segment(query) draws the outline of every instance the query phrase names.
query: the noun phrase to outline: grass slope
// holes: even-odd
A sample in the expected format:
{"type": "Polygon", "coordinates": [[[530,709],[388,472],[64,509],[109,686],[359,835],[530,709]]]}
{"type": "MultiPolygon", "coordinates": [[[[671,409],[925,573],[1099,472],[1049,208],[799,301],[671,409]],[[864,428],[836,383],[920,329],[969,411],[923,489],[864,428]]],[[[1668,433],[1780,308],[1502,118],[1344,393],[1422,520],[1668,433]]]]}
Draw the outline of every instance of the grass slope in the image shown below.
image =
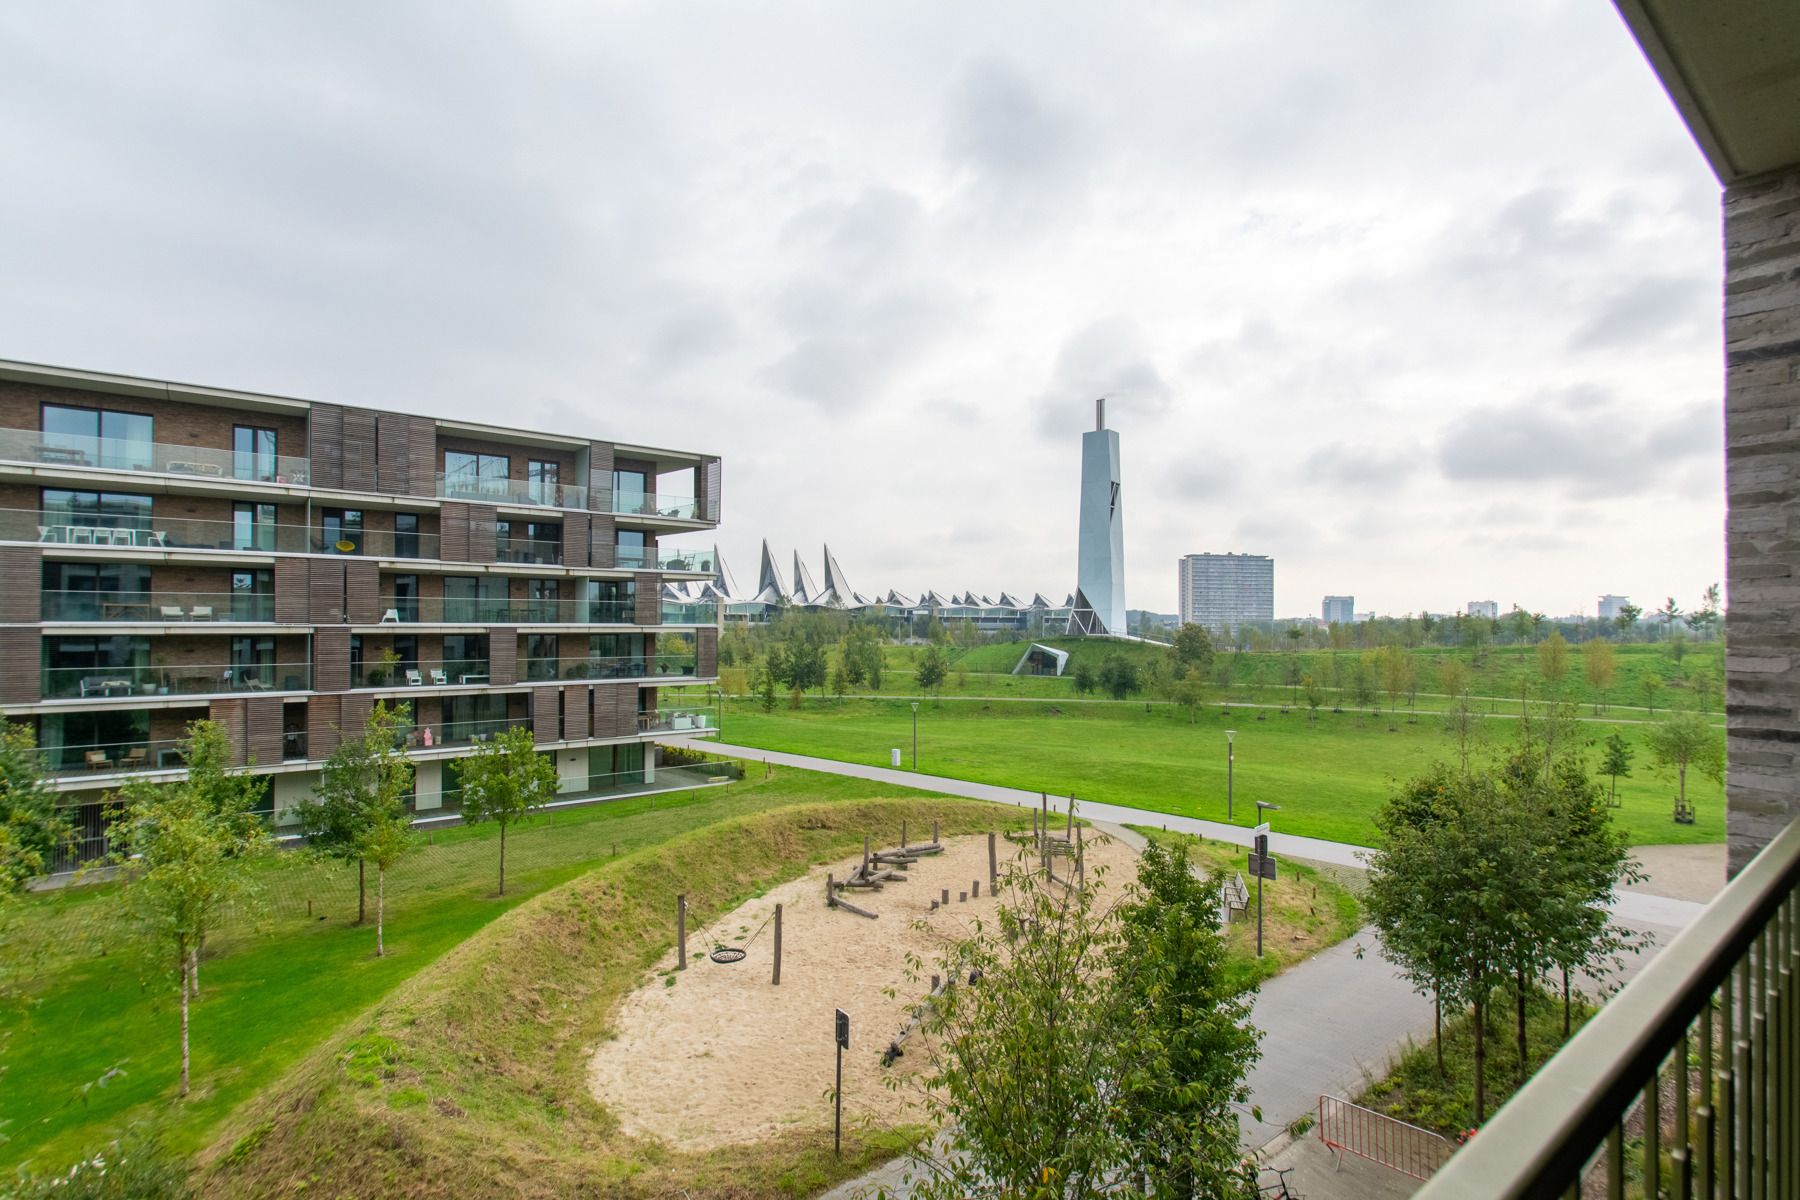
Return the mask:
{"type": "Polygon", "coordinates": [[[36,1170],[58,1170],[134,1121],[158,1116],[173,1151],[192,1151],[205,1143],[220,1120],[357,1014],[495,919],[618,853],[624,856],[723,820],[803,802],[857,803],[896,790],[839,777],[781,770],[772,777],[684,793],[629,799],[563,812],[516,830],[507,838],[508,891],[495,897],[497,846],[491,825],[439,831],[389,878],[385,959],[373,958],[373,925],[355,927],[355,867],[320,867],[298,854],[279,855],[257,872],[265,902],[255,915],[242,914],[211,938],[201,974],[205,993],[193,1010],[194,1093],[186,1103],[171,1105],[178,1063],[178,1022],[172,972],[147,959],[117,915],[116,890],[105,885],[28,897],[0,947],[16,995],[0,995],[0,1121],[0,1170],[29,1161],[36,1170]],[[117,1068],[103,1088],[92,1083],[117,1068]]]}
{"type": "MultiPolygon", "coordinates": [[[[1253,825],[1256,799],[1282,805],[1274,824],[1282,831],[1366,845],[1377,838],[1372,818],[1398,781],[1455,752],[1436,719],[1323,713],[1315,725],[1301,713],[1208,709],[1191,725],[1184,713],[1168,706],[1017,704],[946,700],[923,704],[919,716],[919,771],[1214,820],[1226,819],[1226,727],[1237,729],[1234,814],[1237,825],[1253,825]]],[[[739,705],[725,719],[726,742],[887,766],[890,747],[901,747],[910,764],[913,711],[903,700],[809,701],[801,711],[782,706],[767,714],[739,705]]],[[[1633,775],[1619,782],[1620,807],[1612,812],[1636,844],[1718,842],[1724,837],[1722,785],[1690,773],[1687,792],[1700,817],[1694,826],[1675,825],[1671,818],[1674,783],[1652,772],[1639,725],[1616,726],[1637,751],[1633,775]]],[[[1511,721],[1486,721],[1490,738],[1508,740],[1515,729],[1511,721]]],[[[1603,738],[1613,727],[1592,722],[1581,726],[1588,738],[1603,738]]]]}
{"type": "Polygon", "coordinates": [[[946,836],[1019,824],[1013,813],[975,802],[919,799],[791,807],[716,824],[613,862],[516,907],[394,992],[257,1097],[212,1148],[203,1184],[208,1196],[243,1197],[296,1194],[485,1197],[590,1195],[724,1197],[810,1194],[895,1152],[918,1130],[882,1133],[850,1126],[841,1163],[832,1159],[829,1135],[799,1132],[768,1143],[687,1155],[621,1135],[611,1114],[588,1094],[587,1062],[617,1003],[672,942],[675,895],[684,891],[699,925],[821,861],[859,847],[865,834],[897,839],[900,820],[942,820],[946,836]]]}

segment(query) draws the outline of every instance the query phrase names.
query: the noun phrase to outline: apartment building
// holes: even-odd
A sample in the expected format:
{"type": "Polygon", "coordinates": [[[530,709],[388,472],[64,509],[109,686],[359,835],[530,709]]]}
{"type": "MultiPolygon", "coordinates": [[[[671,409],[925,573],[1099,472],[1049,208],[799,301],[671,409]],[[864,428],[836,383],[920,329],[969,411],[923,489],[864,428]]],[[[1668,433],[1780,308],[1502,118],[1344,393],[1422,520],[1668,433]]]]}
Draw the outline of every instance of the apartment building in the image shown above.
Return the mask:
{"type": "Polygon", "coordinates": [[[1185,555],[1178,563],[1179,616],[1182,623],[1202,625],[1217,631],[1227,631],[1241,624],[1273,621],[1273,559],[1266,556],[1231,553],[1204,553],[1185,555]]]}
{"type": "Polygon", "coordinates": [[[716,456],[238,391],[0,361],[0,716],[33,727],[44,764],[90,840],[101,832],[100,801],[128,777],[179,778],[181,739],[191,721],[210,718],[227,730],[237,761],[268,779],[267,806],[279,827],[310,791],[322,762],[379,700],[410,706],[406,751],[416,764],[415,808],[423,814],[457,801],[458,764],[476,740],[513,725],[529,728],[571,795],[655,787],[655,734],[707,727],[707,713],[663,706],[660,688],[716,679],[718,606],[675,601],[664,584],[711,578],[712,551],[682,543],[679,536],[717,527],[722,467],[716,456]]]}
{"type": "Polygon", "coordinates": [[[1351,624],[1357,621],[1353,596],[1340,596],[1328,595],[1323,598],[1322,609],[1322,619],[1325,624],[1351,624]]]}

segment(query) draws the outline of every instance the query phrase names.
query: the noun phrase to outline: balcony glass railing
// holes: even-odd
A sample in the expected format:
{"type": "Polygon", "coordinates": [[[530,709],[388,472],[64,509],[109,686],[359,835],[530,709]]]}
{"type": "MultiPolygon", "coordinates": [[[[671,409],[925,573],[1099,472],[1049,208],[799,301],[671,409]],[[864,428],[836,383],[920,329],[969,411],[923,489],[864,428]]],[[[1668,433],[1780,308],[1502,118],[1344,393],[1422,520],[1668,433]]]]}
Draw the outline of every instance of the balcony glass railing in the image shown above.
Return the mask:
{"type": "Polygon", "coordinates": [[[651,547],[595,546],[592,566],[598,569],[633,570],[653,569],[669,572],[682,572],[710,574],[717,569],[712,551],[683,548],[655,548],[651,547]]]}
{"type": "Polygon", "coordinates": [[[500,562],[555,565],[563,563],[563,550],[561,542],[543,539],[511,538],[499,538],[496,544],[496,560],[500,562]]]}
{"type": "Polygon", "coordinates": [[[638,713],[639,732],[688,732],[713,731],[717,728],[714,713],[704,710],[663,710],[638,713]]]}
{"type": "Polygon", "coordinates": [[[42,694],[45,699],[81,698],[86,699],[131,696],[184,695],[310,690],[311,664],[303,662],[240,666],[192,664],[161,666],[42,668],[42,694]]]}
{"type": "Polygon", "coordinates": [[[147,549],[212,550],[284,553],[354,553],[369,557],[435,559],[439,552],[439,537],[433,533],[399,533],[365,530],[348,539],[352,549],[348,552],[327,544],[321,530],[293,524],[257,524],[175,517],[156,517],[146,522],[117,517],[109,524],[69,523],[67,515],[22,509],[0,509],[0,540],[36,542],[42,544],[147,549]]]}
{"type": "Polygon", "coordinates": [[[694,519],[699,511],[695,498],[664,494],[651,493],[614,489],[612,496],[612,510],[614,514],[682,519],[694,519]]]}
{"type": "Polygon", "coordinates": [[[632,624],[635,616],[635,601],[592,601],[577,599],[436,598],[432,597],[402,600],[389,596],[384,601],[381,621],[385,623],[506,624],[632,624]]]}
{"type": "Polygon", "coordinates": [[[464,745],[488,739],[505,730],[517,727],[529,730],[533,727],[530,720],[524,717],[517,719],[490,719],[417,724],[407,728],[402,736],[402,748],[412,750],[464,745]]]}
{"type": "Polygon", "coordinates": [[[309,460],[303,457],[234,452],[228,449],[177,445],[124,439],[45,433],[32,430],[0,429],[0,459],[54,466],[69,466],[306,486],[310,479],[309,460]]]}
{"type": "Polygon", "coordinates": [[[578,509],[587,508],[587,489],[579,485],[533,480],[472,476],[437,472],[437,496],[453,499],[478,501],[495,504],[578,509]]]}
{"type": "Polygon", "coordinates": [[[45,590],[41,594],[41,619],[45,621],[101,621],[175,623],[210,622],[270,623],[276,620],[273,595],[228,593],[45,590]]]}
{"type": "Polygon", "coordinates": [[[718,606],[713,603],[677,603],[664,601],[661,606],[661,623],[667,625],[709,625],[718,623],[718,606]]]}
{"type": "Polygon", "coordinates": [[[576,659],[526,659],[527,670],[549,671],[553,665],[558,674],[542,674],[541,679],[560,678],[566,680],[593,679],[627,679],[695,676],[698,658],[692,654],[669,654],[576,659]]]}
{"type": "Polygon", "coordinates": [[[39,761],[45,773],[58,776],[111,773],[158,769],[178,768],[185,765],[183,754],[185,742],[180,739],[154,740],[145,738],[125,742],[39,747],[37,752],[39,761]]]}

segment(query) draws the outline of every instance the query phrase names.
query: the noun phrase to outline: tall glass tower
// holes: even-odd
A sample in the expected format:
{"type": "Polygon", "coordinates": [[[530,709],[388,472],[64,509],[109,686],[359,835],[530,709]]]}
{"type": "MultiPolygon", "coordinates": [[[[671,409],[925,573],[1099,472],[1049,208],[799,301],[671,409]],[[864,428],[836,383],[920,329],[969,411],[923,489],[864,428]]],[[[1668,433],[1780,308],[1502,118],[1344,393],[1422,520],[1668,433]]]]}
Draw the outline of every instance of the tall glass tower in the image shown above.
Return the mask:
{"type": "Polygon", "coordinates": [[[1123,544],[1119,441],[1117,433],[1105,427],[1105,399],[1096,400],[1096,430],[1083,434],[1077,584],[1069,631],[1084,635],[1126,634],[1127,622],[1123,567],[1123,544]]]}

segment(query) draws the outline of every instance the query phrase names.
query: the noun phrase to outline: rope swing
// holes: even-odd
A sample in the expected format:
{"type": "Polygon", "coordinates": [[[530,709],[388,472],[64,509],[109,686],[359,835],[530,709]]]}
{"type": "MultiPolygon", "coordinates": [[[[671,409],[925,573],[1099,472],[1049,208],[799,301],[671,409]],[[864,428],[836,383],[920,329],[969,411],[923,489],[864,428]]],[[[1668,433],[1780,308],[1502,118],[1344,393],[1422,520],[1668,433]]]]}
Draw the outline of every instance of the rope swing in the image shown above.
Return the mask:
{"type": "Polygon", "coordinates": [[[767,919],[743,946],[716,945],[709,953],[708,957],[715,963],[726,965],[742,962],[747,956],[748,950],[756,941],[773,918],[773,912],[767,919]]]}

